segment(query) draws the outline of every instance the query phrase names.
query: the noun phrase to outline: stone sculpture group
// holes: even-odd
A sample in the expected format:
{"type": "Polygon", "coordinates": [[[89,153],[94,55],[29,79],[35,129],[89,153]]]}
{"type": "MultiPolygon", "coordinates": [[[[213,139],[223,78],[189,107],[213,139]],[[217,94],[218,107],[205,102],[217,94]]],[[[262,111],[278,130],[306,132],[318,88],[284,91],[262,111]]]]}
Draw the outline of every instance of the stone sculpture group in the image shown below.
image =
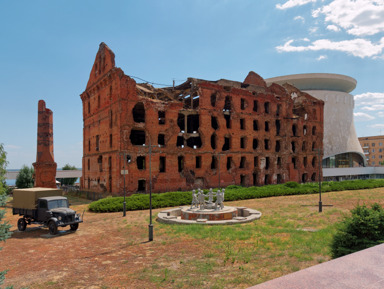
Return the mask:
{"type": "Polygon", "coordinates": [[[224,208],[224,204],[223,206],[224,199],[225,189],[219,190],[217,192],[213,192],[212,188],[211,187],[208,193],[209,194],[204,194],[203,190],[199,189],[195,190],[192,190],[192,203],[190,209],[197,208],[201,210],[208,209],[221,210],[224,208]],[[216,197],[216,201],[214,203],[213,200],[214,197],[216,197]],[[206,197],[208,197],[208,201],[207,202],[206,197]]]}

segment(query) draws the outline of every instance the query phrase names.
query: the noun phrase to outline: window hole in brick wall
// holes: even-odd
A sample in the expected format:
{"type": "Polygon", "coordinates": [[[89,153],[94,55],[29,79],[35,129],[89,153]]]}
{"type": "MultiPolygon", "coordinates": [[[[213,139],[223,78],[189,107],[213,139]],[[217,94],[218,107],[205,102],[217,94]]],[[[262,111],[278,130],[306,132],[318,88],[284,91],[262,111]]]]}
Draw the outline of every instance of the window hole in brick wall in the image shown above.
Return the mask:
{"type": "Polygon", "coordinates": [[[256,156],[254,156],[254,168],[258,168],[258,157],[256,156]]]}
{"type": "Polygon", "coordinates": [[[158,134],[158,145],[165,146],[165,135],[163,134],[158,134]]]}
{"type": "Polygon", "coordinates": [[[142,180],[138,180],[138,191],[141,192],[147,191],[146,190],[146,180],[140,179],[142,180]]]}
{"type": "Polygon", "coordinates": [[[267,121],[265,121],[265,131],[268,132],[269,130],[269,122],[267,121]]]}
{"type": "Polygon", "coordinates": [[[160,156],[159,161],[159,172],[166,172],[166,157],[162,156],[160,156]]]}
{"type": "Polygon", "coordinates": [[[246,186],[246,176],[244,175],[240,175],[240,182],[241,186],[246,186]]]}
{"type": "Polygon", "coordinates": [[[246,164],[246,157],[242,156],[244,157],[241,157],[240,164],[239,168],[245,168],[246,164]]]}
{"type": "Polygon", "coordinates": [[[215,150],[216,148],[216,141],[217,137],[216,134],[212,134],[211,137],[211,148],[215,150]]]}
{"type": "Polygon", "coordinates": [[[257,174],[255,173],[252,174],[253,178],[253,186],[256,186],[257,184],[257,174]]]}
{"type": "Polygon", "coordinates": [[[277,139],[275,146],[275,152],[279,152],[281,148],[280,143],[279,139],[278,141],[277,139]]]}
{"type": "Polygon", "coordinates": [[[281,112],[281,107],[283,107],[279,104],[278,103],[276,111],[276,115],[277,117],[280,116],[281,112]]]}
{"type": "Polygon", "coordinates": [[[307,148],[307,146],[306,141],[303,141],[302,146],[302,151],[305,152],[307,148]]]}
{"type": "Polygon", "coordinates": [[[102,156],[99,156],[98,158],[99,172],[102,172],[103,170],[102,165],[103,161],[102,156]]]}
{"type": "Polygon", "coordinates": [[[297,126],[298,125],[294,124],[292,126],[292,134],[293,136],[297,136],[297,126]]]}
{"type": "Polygon", "coordinates": [[[246,103],[245,99],[241,98],[241,110],[244,110],[246,107],[246,103]]]}
{"type": "Polygon", "coordinates": [[[138,102],[134,107],[132,111],[133,118],[135,122],[140,123],[144,123],[145,121],[145,111],[144,104],[142,102],[138,102]]]}
{"type": "Polygon", "coordinates": [[[313,173],[311,177],[311,179],[313,182],[316,181],[316,173],[313,173]]]}
{"type": "Polygon", "coordinates": [[[312,160],[312,167],[315,168],[316,166],[317,161],[317,157],[313,157],[312,160]]]}
{"type": "Polygon", "coordinates": [[[253,139],[253,148],[254,150],[258,148],[258,139],[253,139]]]}
{"type": "Polygon", "coordinates": [[[307,127],[305,124],[303,127],[303,135],[307,135],[307,127]]]}
{"type": "Polygon", "coordinates": [[[282,161],[281,157],[277,157],[277,168],[281,168],[282,162],[282,161]]]}
{"type": "Polygon", "coordinates": [[[302,175],[302,183],[306,183],[308,179],[308,175],[309,174],[305,173],[303,174],[302,175]]]}
{"type": "Polygon", "coordinates": [[[253,102],[253,111],[256,112],[258,111],[258,102],[259,101],[255,100],[253,102]]]}
{"type": "Polygon", "coordinates": [[[264,149],[266,150],[270,150],[270,140],[269,139],[265,139],[264,142],[264,149]]]}
{"type": "Polygon", "coordinates": [[[280,135],[281,124],[280,120],[276,120],[275,122],[276,130],[276,134],[277,136],[280,135]]]}
{"type": "Polygon", "coordinates": [[[193,148],[193,149],[200,148],[202,144],[201,138],[199,137],[189,137],[187,140],[187,146],[193,148]]]}
{"type": "Polygon", "coordinates": [[[211,169],[217,169],[217,158],[214,156],[212,156],[211,165],[211,169]]]}
{"type": "Polygon", "coordinates": [[[231,119],[230,114],[224,114],[224,116],[226,123],[226,128],[230,129],[231,127],[231,119]]]}
{"type": "Polygon", "coordinates": [[[269,102],[265,102],[264,105],[264,109],[265,113],[269,114],[270,112],[270,103],[269,102]]]}
{"type": "Polygon", "coordinates": [[[133,130],[135,129],[131,130],[130,139],[132,145],[143,145],[145,144],[146,134],[145,136],[145,131],[141,130],[133,130]]]}
{"type": "Polygon", "coordinates": [[[232,166],[232,157],[227,157],[227,161],[226,166],[227,170],[230,170],[232,166]]]}
{"type": "Polygon", "coordinates": [[[199,128],[199,115],[197,114],[187,115],[187,133],[197,133],[199,128]]]}
{"type": "Polygon", "coordinates": [[[312,135],[316,135],[316,126],[313,126],[312,129],[312,135]]]}
{"type": "Polygon", "coordinates": [[[196,156],[195,161],[195,167],[197,168],[201,168],[202,159],[201,156],[196,156]]]}
{"type": "Polygon", "coordinates": [[[246,137],[241,137],[240,142],[240,148],[245,149],[246,147],[246,137]]]}
{"type": "Polygon", "coordinates": [[[216,105],[216,101],[217,95],[216,93],[212,93],[210,97],[211,105],[213,107],[217,106],[216,105]]]}
{"type": "Polygon", "coordinates": [[[211,127],[215,130],[219,129],[218,128],[218,125],[217,118],[213,116],[211,116],[211,127]]]}
{"type": "Polygon", "coordinates": [[[160,125],[164,125],[165,123],[165,111],[158,111],[158,121],[160,122],[158,122],[160,125]]]}
{"type": "Polygon", "coordinates": [[[232,108],[230,107],[232,107],[231,98],[230,96],[226,96],[225,98],[224,111],[231,111],[232,108]]]}
{"type": "Polygon", "coordinates": [[[303,160],[303,166],[306,168],[308,164],[307,157],[304,157],[303,160]]]}
{"type": "Polygon", "coordinates": [[[178,114],[177,125],[179,126],[180,130],[181,131],[185,131],[185,115],[180,113],[178,114]]]}
{"type": "Polygon", "coordinates": [[[281,184],[283,180],[282,181],[282,177],[281,174],[277,174],[277,184],[281,184]]]}
{"type": "Polygon", "coordinates": [[[292,157],[292,162],[295,169],[297,169],[297,161],[295,157],[292,157]]]}
{"type": "Polygon", "coordinates": [[[241,130],[245,130],[246,129],[245,126],[245,119],[240,119],[240,128],[241,130]]]}
{"type": "Polygon", "coordinates": [[[224,137],[224,143],[222,149],[222,151],[226,151],[230,149],[230,137],[224,137]]]}
{"type": "Polygon", "coordinates": [[[270,167],[270,159],[271,158],[267,157],[266,157],[265,161],[266,159],[265,164],[265,168],[267,171],[270,167]]]}
{"type": "Polygon", "coordinates": [[[138,156],[136,160],[137,164],[137,169],[141,170],[145,170],[146,159],[145,156],[138,156]]]}
{"type": "Polygon", "coordinates": [[[184,147],[184,137],[182,136],[178,136],[177,139],[177,147],[184,147]]]}
{"type": "Polygon", "coordinates": [[[184,168],[184,157],[182,156],[178,156],[178,172],[182,172],[184,168]]]}
{"type": "Polygon", "coordinates": [[[259,128],[258,124],[258,120],[253,120],[253,129],[254,131],[258,131],[259,128]]]}
{"type": "Polygon", "coordinates": [[[293,153],[297,152],[296,151],[296,144],[293,140],[291,143],[291,148],[293,153]]]}

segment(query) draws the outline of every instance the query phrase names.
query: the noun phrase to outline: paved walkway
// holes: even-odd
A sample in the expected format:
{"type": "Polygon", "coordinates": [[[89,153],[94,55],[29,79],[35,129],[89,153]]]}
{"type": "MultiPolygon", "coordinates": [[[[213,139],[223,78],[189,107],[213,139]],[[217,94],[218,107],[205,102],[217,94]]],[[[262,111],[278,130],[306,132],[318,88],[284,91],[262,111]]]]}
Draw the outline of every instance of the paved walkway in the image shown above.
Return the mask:
{"type": "Polygon", "coordinates": [[[336,259],[275,279],[249,288],[256,289],[305,289],[314,288],[318,289],[322,288],[333,289],[380,289],[384,288],[384,244],[361,251],[336,259]]]}

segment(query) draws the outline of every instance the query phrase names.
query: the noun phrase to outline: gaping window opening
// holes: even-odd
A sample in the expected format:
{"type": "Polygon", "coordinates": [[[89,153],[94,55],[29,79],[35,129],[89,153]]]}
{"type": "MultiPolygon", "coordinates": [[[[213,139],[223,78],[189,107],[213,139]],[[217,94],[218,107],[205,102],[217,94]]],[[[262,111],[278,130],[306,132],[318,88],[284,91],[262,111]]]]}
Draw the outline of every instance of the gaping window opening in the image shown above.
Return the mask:
{"type": "Polygon", "coordinates": [[[245,149],[246,147],[246,137],[241,137],[240,142],[240,148],[245,149]]]}
{"type": "Polygon", "coordinates": [[[187,133],[197,133],[199,128],[199,115],[197,114],[191,114],[187,116],[187,133]]]}
{"type": "Polygon", "coordinates": [[[316,126],[313,126],[312,129],[312,135],[316,135],[316,126]]]}
{"type": "Polygon", "coordinates": [[[178,115],[177,124],[179,127],[181,132],[184,132],[185,130],[185,115],[180,113],[178,115]]]}
{"type": "Polygon", "coordinates": [[[163,146],[165,146],[165,135],[163,134],[158,134],[158,145],[163,146]]]}
{"type": "Polygon", "coordinates": [[[212,156],[211,165],[211,169],[217,169],[217,158],[214,156],[212,156]]]}
{"type": "Polygon", "coordinates": [[[315,151],[316,149],[316,144],[315,140],[312,144],[312,151],[315,151]]]}
{"type": "Polygon", "coordinates": [[[253,102],[253,111],[256,112],[258,111],[258,102],[259,101],[255,100],[253,102]]]}
{"type": "Polygon", "coordinates": [[[231,128],[231,119],[230,114],[224,114],[224,116],[226,123],[226,128],[229,129],[231,128]]]}
{"type": "Polygon", "coordinates": [[[184,147],[184,137],[182,136],[178,136],[177,139],[177,147],[184,147]]]}
{"type": "Polygon", "coordinates": [[[184,168],[184,157],[182,156],[178,156],[178,172],[182,172],[184,168]]]}
{"type": "Polygon", "coordinates": [[[188,148],[189,147],[195,149],[200,148],[202,146],[202,142],[200,136],[196,137],[190,137],[186,140],[188,148]]]}
{"type": "Polygon", "coordinates": [[[91,109],[90,100],[88,103],[88,112],[90,115],[91,109]]]}
{"type": "Polygon", "coordinates": [[[210,97],[211,105],[213,107],[217,106],[216,105],[216,101],[217,95],[216,93],[212,93],[210,97]]]}
{"type": "Polygon", "coordinates": [[[158,111],[158,122],[160,125],[164,125],[165,123],[165,111],[158,111]]]}
{"type": "Polygon", "coordinates": [[[228,156],[227,159],[226,167],[228,171],[229,170],[230,170],[232,166],[232,157],[228,156]]]}
{"type": "Polygon", "coordinates": [[[241,98],[241,110],[245,110],[246,106],[246,102],[244,98],[241,98]]]}
{"type": "Polygon", "coordinates": [[[269,130],[269,122],[267,121],[265,121],[265,131],[268,132],[269,130]]]}
{"type": "Polygon", "coordinates": [[[292,157],[292,162],[295,170],[296,168],[297,170],[297,162],[296,157],[292,157]]]}
{"type": "Polygon", "coordinates": [[[202,157],[200,156],[196,156],[195,161],[195,165],[196,169],[201,168],[202,161],[202,157]]]}
{"type": "Polygon", "coordinates": [[[138,180],[138,190],[139,192],[143,192],[146,191],[146,180],[142,179],[140,180],[138,180]]]}
{"type": "Polygon", "coordinates": [[[279,104],[278,103],[276,110],[276,115],[277,117],[280,116],[281,112],[281,107],[283,107],[279,104]]]}
{"type": "Polygon", "coordinates": [[[280,169],[282,164],[282,160],[281,157],[277,157],[277,168],[279,168],[280,169]]]}
{"type": "Polygon", "coordinates": [[[271,158],[267,157],[264,159],[266,160],[265,163],[265,168],[267,171],[270,167],[270,159],[271,158]]]}
{"type": "Polygon", "coordinates": [[[144,123],[145,121],[145,108],[143,103],[142,102],[138,102],[134,107],[132,110],[132,112],[133,118],[136,123],[144,123]]]}
{"type": "Polygon", "coordinates": [[[253,186],[256,186],[257,184],[257,174],[255,173],[252,174],[253,178],[253,186]]]}
{"type": "Polygon", "coordinates": [[[109,113],[110,119],[109,125],[111,129],[112,127],[113,129],[113,113],[111,109],[109,113]]]}
{"type": "Polygon", "coordinates": [[[219,129],[218,128],[218,125],[217,118],[213,116],[211,116],[211,127],[215,130],[219,129]]]}
{"type": "Polygon", "coordinates": [[[281,124],[280,120],[276,120],[275,122],[276,130],[276,135],[279,136],[280,134],[281,124]]]}
{"type": "Polygon", "coordinates": [[[90,171],[90,159],[88,159],[88,171],[90,171]]]}
{"type": "Polygon", "coordinates": [[[240,175],[240,185],[242,186],[246,186],[246,176],[244,175],[240,175]]]}
{"type": "Polygon", "coordinates": [[[256,156],[254,156],[254,168],[258,168],[258,157],[256,156]]]}
{"type": "Polygon", "coordinates": [[[227,95],[225,98],[224,111],[231,111],[231,105],[232,107],[231,101],[232,103],[231,98],[231,97],[227,95]]]}
{"type": "Polygon", "coordinates": [[[222,149],[222,151],[226,151],[230,149],[230,138],[231,137],[227,136],[225,137],[224,138],[224,143],[222,149]]]}
{"type": "Polygon", "coordinates": [[[131,129],[130,140],[132,144],[133,145],[145,145],[146,135],[144,130],[137,130],[133,129],[132,131],[131,129]]]}
{"type": "Polygon", "coordinates": [[[282,184],[283,181],[282,178],[281,174],[277,174],[277,184],[282,184]]]}
{"type": "Polygon", "coordinates": [[[101,155],[98,157],[99,172],[102,172],[103,170],[103,165],[102,167],[103,159],[101,155]]]}
{"type": "Polygon", "coordinates": [[[246,129],[245,126],[245,119],[240,119],[240,128],[241,130],[245,130],[246,129]]]}
{"type": "Polygon", "coordinates": [[[137,169],[141,170],[145,170],[146,166],[146,157],[144,156],[138,156],[136,160],[137,165],[137,169]]]}
{"type": "Polygon", "coordinates": [[[269,102],[265,102],[264,105],[264,109],[265,113],[269,114],[270,112],[270,103],[269,102]]]}
{"type": "Polygon", "coordinates": [[[303,127],[303,135],[307,135],[307,127],[305,124],[303,127]]]}
{"type": "Polygon", "coordinates": [[[88,151],[91,151],[91,140],[89,140],[88,143],[88,151]]]}
{"type": "Polygon", "coordinates": [[[291,148],[293,153],[297,152],[296,151],[296,142],[292,141],[291,144],[291,148]]]}
{"type": "Polygon", "coordinates": [[[311,177],[311,181],[314,181],[312,182],[316,181],[316,173],[313,173],[311,177]]]}
{"type": "Polygon", "coordinates": [[[259,130],[258,121],[259,120],[253,120],[253,129],[254,131],[258,131],[259,130]]]}
{"type": "Polygon", "coordinates": [[[307,165],[308,161],[307,162],[307,157],[304,157],[303,160],[303,165],[306,169],[307,165]]]}
{"type": "Polygon", "coordinates": [[[246,166],[246,157],[244,156],[242,156],[240,162],[240,164],[239,168],[245,168],[246,166]]]}
{"type": "Polygon", "coordinates": [[[165,173],[165,162],[166,158],[164,157],[160,157],[159,168],[159,172],[161,173],[165,173]]]}
{"type": "Polygon", "coordinates": [[[254,150],[258,148],[258,139],[254,138],[253,141],[253,148],[254,150]]]}
{"type": "Polygon", "coordinates": [[[111,149],[113,145],[113,136],[114,135],[110,134],[109,139],[109,145],[111,149]]]}
{"type": "Polygon", "coordinates": [[[292,126],[292,134],[293,136],[297,136],[297,126],[298,125],[294,124],[292,126]]]}
{"type": "Polygon", "coordinates": [[[214,151],[216,148],[216,142],[217,138],[216,134],[212,134],[211,137],[211,147],[214,151]]]}
{"type": "Polygon", "coordinates": [[[266,150],[270,150],[270,140],[268,139],[264,139],[264,149],[266,150]]]}
{"type": "Polygon", "coordinates": [[[270,177],[267,173],[264,178],[264,185],[266,185],[270,184],[270,177]]]}
{"type": "Polygon", "coordinates": [[[99,144],[100,146],[100,136],[98,135],[96,135],[96,146],[95,144],[96,151],[99,151],[100,149],[99,144]]]}
{"type": "Polygon", "coordinates": [[[280,142],[278,139],[275,144],[275,152],[280,152],[281,147],[280,142]]]}
{"type": "Polygon", "coordinates": [[[308,178],[308,174],[307,173],[303,173],[302,176],[302,183],[306,183],[308,178]]]}
{"type": "Polygon", "coordinates": [[[100,95],[98,95],[97,103],[98,105],[97,104],[98,108],[100,108],[101,103],[100,99],[100,95]]]}
{"type": "Polygon", "coordinates": [[[315,168],[317,163],[317,157],[316,156],[312,158],[312,167],[315,168]]]}

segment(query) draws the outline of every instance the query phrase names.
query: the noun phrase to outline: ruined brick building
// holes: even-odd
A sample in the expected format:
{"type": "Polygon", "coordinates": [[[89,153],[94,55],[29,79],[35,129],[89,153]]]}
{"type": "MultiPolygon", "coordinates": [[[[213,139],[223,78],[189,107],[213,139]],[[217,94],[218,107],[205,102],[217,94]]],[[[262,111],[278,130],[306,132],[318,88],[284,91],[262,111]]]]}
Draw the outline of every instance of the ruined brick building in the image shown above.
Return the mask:
{"type": "Polygon", "coordinates": [[[263,79],[251,71],[243,82],[225,80],[211,81],[191,78],[177,87],[155,88],[148,84],[137,83],[116,66],[114,53],[105,44],[101,42],[89,79],[86,89],[82,94],[84,127],[83,136],[83,158],[81,187],[85,190],[118,194],[123,192],[123,176],[121,172],[125,165],[127,193],[144,192],[149,189],[149,170],[152,174],[152,192],[160,192],[198,188],[222,187],[232,184],[247,186],[282,183],[289,181],[305,182],[319,180],[318,167],[319,157],[317,148],[322,148],[323,136],[323,102],[287,84],[283,85],[273,84],[268,87],[263,79]],[[127,153],[124,159],[122,152],[127,153]]]}

